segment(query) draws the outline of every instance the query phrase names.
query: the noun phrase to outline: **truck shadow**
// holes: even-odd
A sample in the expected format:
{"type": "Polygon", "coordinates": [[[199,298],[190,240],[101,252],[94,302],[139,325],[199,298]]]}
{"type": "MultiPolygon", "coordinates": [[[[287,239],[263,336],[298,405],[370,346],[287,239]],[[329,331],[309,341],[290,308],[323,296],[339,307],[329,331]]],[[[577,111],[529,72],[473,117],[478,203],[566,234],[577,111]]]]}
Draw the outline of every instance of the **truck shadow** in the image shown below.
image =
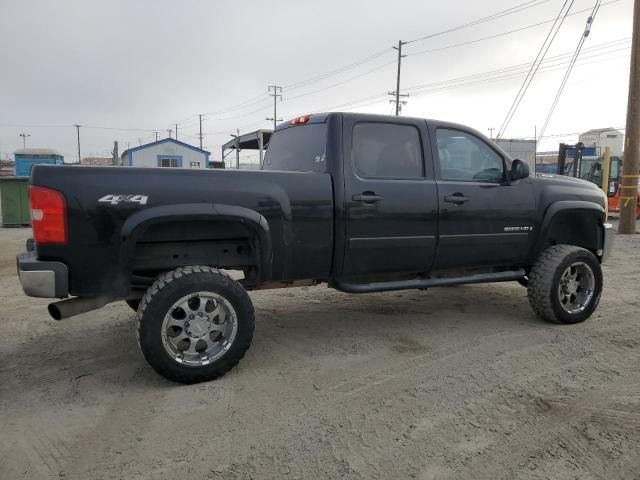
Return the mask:
{"type": "MultiPolygon", "coordinates": [[[[536,318],[528,307],[525,290],[518,286],[474,285],[425,291],[390,292],[381,294],[349,295],[320,287],[274,292],[256,292],[251,294],[256,308],[256,330],[252,346],[240,365],[223,378],[231,380],[247,373],[269,375],[291,366],[292,361],[308,364],[318,357],[336,356],[340,357],[368,355],[375,351],[379,355],[400,355],[426,352],[441,339],[453,337],[480,337],[518,328],[537,329],[554,328],[536,318]]],[[[47,394],[57,384],[61,393],[72,394],[83,383],[100,383],[103,388],[116,389],[165,388],[178,385],[163,379],[148,366],[139,351],[134,332],[133,313],[122,301],[100,310],[59,322],[51,322],[44,334],[38,334],[26,342],[31,355],[23,355],[24,345],[15,345],[4,355],[0,373],[0,400],[28,394],[47,394]]],[[[43,318],[31,318],[24,321],[42,322],[43,318]]]]}

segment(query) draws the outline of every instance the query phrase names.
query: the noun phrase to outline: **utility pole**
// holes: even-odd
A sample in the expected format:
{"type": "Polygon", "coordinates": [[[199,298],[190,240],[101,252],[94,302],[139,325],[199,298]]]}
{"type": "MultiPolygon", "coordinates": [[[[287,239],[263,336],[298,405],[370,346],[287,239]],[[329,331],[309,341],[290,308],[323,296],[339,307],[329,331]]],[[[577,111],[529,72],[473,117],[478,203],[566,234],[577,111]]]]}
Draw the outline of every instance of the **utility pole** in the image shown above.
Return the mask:
{"type": "Polygon", "coordinates": [[[153,131],[156,143],[158,141],[158,137],[159,133],[158,131],[153,131]]]}
{"type": "Polygon", "coordinates": [[[236,169],[240,169],[240,154],[239,156],[240,148],[240,141],[239,143],[240,136],[239,129],[237,129],[235,139],[236,137],[236,169]]]}
{"type": "Polygon", "coordinates": [[[173,130],[171,129],[167,129],[166,131],[168,132],[169,136],[169,138],[173,138],[172,137],[173,130]]]}
{"type": "Polygon", "coordinates": [[[636,212],[638,187],[640,180],[640,54],[640,0],[634,0],[632,44],[630,66],[630,73],[625,140],[623,170],[621,178],[621,183],[619,234],[631,234],[636,233],[636,212]]]}
{"type": "Polygon", "coordinates": [[[490,134],[490,139],[493,140],[493,131],[496,129],[493,127],[489,127],[488,130],[490,134]]]}
{"type": "Polygon", "coordinates": [[[175,139],[178,140],[178,125],[176,122],[175,127],[175,139]]]}
{"type": "Polygon", "coordinates": [[[26,138],[31,136],[30,134],[22,133],[20,133],[19,136],[22,137],[23,141],[23,149],[26,149],[26,138]]]}
{"type": "Polygon", "coordinates": [[[78,164],[82,163],[81,162],[81,154],[80,135],[80,129],[81,125],[77,124],[73,125],[76,127],[77,131],[77,140],[78,160],[78,164]]]}
{"type": "Polygon", "coordinates": [[[202,146],[203,137],[202,128],[202,124],[203,114],[199,114],[199,142],[200,148],[202,151],[203,144],[202,146]]]}
{"type": "Polygon", "coordinates": [[[138,140],[139,141],[139,145],[142,145],[143,139],[144,138],[139,137],[138,140]]]}
{"type": "Polygon", "coordinates": [[[402,55],[402,46],[408,42],[402,42],[400,39],[398,42],[398,47],[392,47],[398,51],[397,72],[396,90],[388,93],[395,99],[390,100],[390,103],[395,103],[395,115],[399,117],[402,107],[402,105],[406,105],[407,101],[401,101],[399,97],[409,97],[409,94],[400,94],[401,66],[401,59],[407,55],[402,55]]]}
{"type": "Polygon", "coordinates": [[[274,101],[273,117],[267,117],[266,120],[269,121],[273,121],[273,127],[275,132],[277,123],[283,120],[277,118],[277,102],[278,98],[282,101],[282,86],[272,85],[268,87],[268,94],[273,97],[274,101]]]}
{"type": "Polygon", "coordinates": [[[118,141],[114,141],[114,147],[112,153],[112,165],[118,165],[119,163],[119,146],[118,141]]]}
{"type": "MultiPolygon", "coordinates": [[[[229,135],[235,139],[236,160],[236,169],[239,169],[240,162],[240,158],[239,154],[240,150],[240,146],[239,142],[240,136],[239,129],[236,130],[236,135],[233,134],[229,135]]],[[[224,156],[223,159],[224,161],[224,156]]]]}

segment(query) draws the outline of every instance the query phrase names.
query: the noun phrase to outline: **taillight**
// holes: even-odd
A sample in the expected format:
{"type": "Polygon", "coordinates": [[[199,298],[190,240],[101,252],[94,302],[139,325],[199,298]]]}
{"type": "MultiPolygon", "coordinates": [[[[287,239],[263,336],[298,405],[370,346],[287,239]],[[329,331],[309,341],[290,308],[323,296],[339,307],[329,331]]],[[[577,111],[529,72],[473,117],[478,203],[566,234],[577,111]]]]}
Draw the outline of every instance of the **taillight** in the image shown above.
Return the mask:
{"type": "Polygon", "coordinates": [[[310,115],[303,115],[305,116],[298,117],[291,120],[290,123],[292,125],[303,125],[307,123],[310,119],[310,115]]]}
{"type": "Polygon", "coordinates": [[[35,244],[63,244],[67,242],[66,207],[66,203],[62,194],[55,190],[47,188],[35,186],[30,186],[30,201],[32,222],[35,244]]]}

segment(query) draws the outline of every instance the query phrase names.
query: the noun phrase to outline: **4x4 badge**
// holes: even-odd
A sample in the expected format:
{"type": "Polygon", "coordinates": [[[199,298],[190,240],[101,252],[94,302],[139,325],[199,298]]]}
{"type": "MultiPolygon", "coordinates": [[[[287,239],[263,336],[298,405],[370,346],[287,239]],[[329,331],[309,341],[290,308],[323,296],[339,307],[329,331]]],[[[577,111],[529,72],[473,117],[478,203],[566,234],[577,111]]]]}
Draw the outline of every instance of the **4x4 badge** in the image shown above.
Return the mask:
{"type": "Polygon", "coordinates": [[[117,205],[123,203],[136,203],[140,205],[146,205],[148,200],[148,195],[132,194],[133,195],[125,194],[108,194],[98,199],[98,203],[107,203],[113,205],[117,205]]]}

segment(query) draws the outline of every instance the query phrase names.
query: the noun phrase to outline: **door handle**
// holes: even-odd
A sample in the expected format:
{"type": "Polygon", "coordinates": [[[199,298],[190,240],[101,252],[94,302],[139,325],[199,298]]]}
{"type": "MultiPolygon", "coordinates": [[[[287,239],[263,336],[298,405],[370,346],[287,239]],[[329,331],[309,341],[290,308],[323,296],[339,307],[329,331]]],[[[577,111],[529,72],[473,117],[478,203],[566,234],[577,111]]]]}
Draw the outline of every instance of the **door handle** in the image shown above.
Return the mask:
{"type": "Polygon", "coordinates": [[[381,200],[382,200],[383,196],[377,195],[373,192],[368,192],[368,191],[361,194],[357,194],[352,196],[352,200],[358,202],[366,204],[373,204],[381,200]]]}
{"type": "Polygon", "coordinates": [[[454,194],[445,196],[444,199],[445,202],[453,203],[457,205],[461,205],[469,201],[470,199],[462,194],[458,193],[454,194]]]}

